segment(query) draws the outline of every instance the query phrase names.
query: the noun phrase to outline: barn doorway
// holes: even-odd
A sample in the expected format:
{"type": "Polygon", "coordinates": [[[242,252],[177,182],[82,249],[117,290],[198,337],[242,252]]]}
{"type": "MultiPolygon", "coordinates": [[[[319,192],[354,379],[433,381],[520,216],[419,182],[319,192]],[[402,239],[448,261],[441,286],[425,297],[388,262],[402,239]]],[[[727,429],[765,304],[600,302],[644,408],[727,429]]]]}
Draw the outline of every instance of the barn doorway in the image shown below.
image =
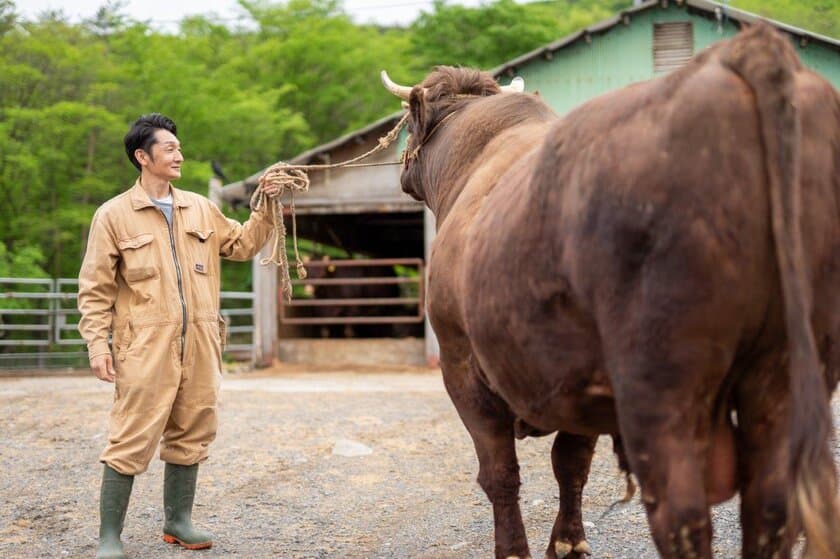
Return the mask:
{"type": "Polygon", "coordinates": [[[380,213],[367,211],[360,213],[326,214],[307,214],[298,217],[297,224],[299,238],[306,248],[307,279],[293,279],[294,296],[291,302],[284,302],[278,292],[278,331],[281,339],[358,339],[381,338],[422,338],[424,334],[424,262],[423,211],[380,213]]]}

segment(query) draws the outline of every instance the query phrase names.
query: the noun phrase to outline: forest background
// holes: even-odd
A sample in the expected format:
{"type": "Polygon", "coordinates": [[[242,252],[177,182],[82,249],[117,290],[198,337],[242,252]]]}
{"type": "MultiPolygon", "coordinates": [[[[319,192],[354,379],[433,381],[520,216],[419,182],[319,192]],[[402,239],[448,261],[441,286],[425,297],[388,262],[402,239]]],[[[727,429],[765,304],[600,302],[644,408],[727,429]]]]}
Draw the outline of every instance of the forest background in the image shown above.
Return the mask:
{"type": "MultiPolygon", "coordinates": [[[[397,111],[400,105],[381,86],[378,73],[384,67],[397,82],[416,83],[438,63],[489,68],[608,17],[632,5],[632,0],[555,0],[517,3],[512,0],[493,0],[473,9],[438,1],[406,27],[384,27],[355,23],[337,0],[292,0],[285,2],[238,0],[251,20],[234,25],[205,15],[183,18],[176,33],[167,33],[125,15],[120,0],[105,1],[93,19],[72,24],[63,12],[45,12],[32,21],[19,16],[13,0],[0,0],[0,277],[76,277],[90,220],[98,205],[129,187],[137,177],[123,150],[122,138],[131,122],[143,113],[162,112],[177,121],[186,160],[177,187],[206,194],[212,159],[218,161],[233,181],[397,111]]],[[[840,37],[840,0],[730,0],[729,5],[831,37],[840,37]]],[[[250,266],[224,264],[223,289],[250,290],[250,266]]],[[[227,214],[244,220],[248,213],[226,210],[227,214]]]]}

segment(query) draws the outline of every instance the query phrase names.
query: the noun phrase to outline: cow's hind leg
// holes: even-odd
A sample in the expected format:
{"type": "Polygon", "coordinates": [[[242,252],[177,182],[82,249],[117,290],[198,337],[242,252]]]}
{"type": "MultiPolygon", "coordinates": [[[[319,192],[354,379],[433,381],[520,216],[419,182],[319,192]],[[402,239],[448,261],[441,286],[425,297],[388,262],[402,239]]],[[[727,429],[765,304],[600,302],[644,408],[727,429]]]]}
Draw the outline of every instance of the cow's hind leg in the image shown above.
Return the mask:
{"type": "Polygon", "coordinates": [[[480,377],[476,366],[469,360],[461,366],[451,364],[444,360],[442,364],[445,386],[464,424],[473,440],[479,462],[478,482],[487,495],[493,507],[495,539],[495,558],[500,559],[527,559],[530,555],[519,505],[519,491],[520,483],[519,468],[515,450],[514,427],[514,417],[505,403],[485,386],[480,377]]]}
{"type": "Polygon", "coordinates": [[[592,551],[586,541],[582,521],[581,504],[583,488],[587,480],[597,437],[572,434],[560,431],[557,435],[554,442],[551,455],[553,470],[559,486],[559,512],[552,531],[551,538],[546,554],[546,559],[581,559],[592,551]]]}
{"type": "Polygon", "coordinates": [[[710,559],[711,522],[704,487],[704,476],[694,436],[699,417],[669,417],[654,410],[632,414],[637,421],[632,423],[625,413],[620,416],[622,435],[627,441],[628,457],[640,483],[642,495],[654,541],[663,559],[710,559]]]}
{"type": "MultiPolygon", "coordinates": [[[[621,355],[613,355],[615,395],[622,440],[631,468],[639,481],[653,539],[663,559],[711,559],[711,522],[709,510],[711,487],[707,487],[707,459],[713,440],[712,412],[713,395],[728,365],[711,363],[722,356],[721,352],[703,350],[708,344],[687,340],[681,345],[657,347],[651,352],[628,349],[621,355]]],[[[731,479],[735,474],[722,471],[708,479],[731,479]]],[[[624,340],[633,341],[629,334],[624,340]]]]}
{"type": "Polygon", "coordinates": [[[775,355],[745,374],[739,383],[736,392],[738,427],[738,453],[741,487],[741,521],[743,533],[743,549],[742,556],[746,559],[790,559],[794,535],[787,529],[788,517],[788,504],[787,500],[789,481],[787,474],[788,454],[787,444],[788,438],[789,407],[787,366],[779,355],[775,355]],[[765,397],[755,398],[756,393],[765,397]]]}

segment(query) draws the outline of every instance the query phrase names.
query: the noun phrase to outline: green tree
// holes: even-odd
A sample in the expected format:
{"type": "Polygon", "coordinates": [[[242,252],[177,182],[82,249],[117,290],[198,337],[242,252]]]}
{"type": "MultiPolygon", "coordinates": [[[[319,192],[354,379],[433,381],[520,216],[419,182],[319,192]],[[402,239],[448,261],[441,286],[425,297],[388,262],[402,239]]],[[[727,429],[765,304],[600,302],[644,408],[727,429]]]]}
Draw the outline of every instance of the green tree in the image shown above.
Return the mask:
{"type": "Polygon", "coordinates": [[[804,2],[797,0],[730,0],[729,5],[736,8],[805,29],[809,31],[836,38],[840,37],[840,3],[836,0],[811,0],[804,2]]]}
{"type": "MultiPolygon", "coordinates": [[[[43,267],[46,260],[39,247],[31,244],[19,246],[15,252],[10,252],[4,244],[0,243],[0,277],[17,277],[48,278],[49,276],[43,267]]],[[[14,300],[5,300],[2,308],[23,308],[20,304],[16,305],[14,300]]]]}
{"type": "Polygon", "coordinates": [[[9,31],[13,27],[17,20],[17,16],[14,3],[10,0],[0,0],[0,35],[2,35],[9,31]]]}
{"type": "Polygon", "coordinates": [[[381,69],[403,67],[408,57],[408,40],[400,30],[384,30],[371,26],[358,26],[331,0],[294,0],[284,4],[240,2],[260,26],[253,45],[242,57],[232,60],[226,69],[239,83],[260,84],[259,88],[283,89],[286,93],[283,98],[287,106],[304,115],[319,142],[326,141],[355,128],[363,126],[393,110],[387,94],[382,88],[378,77],[381,69]]]}
{"type": "Polygon", "coordinates": [[[488,69],[614,14],[617,6],[627,7],[628,2],[572,0],[523,4],[508,0],[500,0],[478,7],[467,7],[447,4],[444,0],[434,0],[432,12],[423,12],[411,27],[412,61],[424,73],[435,65],[457,65],[488,69]]]}
{"type": "Polygon", "coordinates": [[[90,218],[99,202],[120,191],[120,166],[115,159],[124,157],[122,150],[116,151],[121,136],[118,118],[104,109],[76,102],[62,102],[42,108],[7,108],[0,129],[0,200],[0,213],[6,217],[0,226],[0,233],[6,246],[13,251],[38,242],[48,262],[47,271],[55,277],[74,276],[77,271],[90,218]]]}
{"type": "Polygon", "coordinates": [[[85,21],[85,25],[94,35],[101,36],[109,35],[118,32],[126,26],[129,18],[123,13],[127,4],[127,0],[109,0],[98,8],[96,13],[93,18],[85,21]]]}

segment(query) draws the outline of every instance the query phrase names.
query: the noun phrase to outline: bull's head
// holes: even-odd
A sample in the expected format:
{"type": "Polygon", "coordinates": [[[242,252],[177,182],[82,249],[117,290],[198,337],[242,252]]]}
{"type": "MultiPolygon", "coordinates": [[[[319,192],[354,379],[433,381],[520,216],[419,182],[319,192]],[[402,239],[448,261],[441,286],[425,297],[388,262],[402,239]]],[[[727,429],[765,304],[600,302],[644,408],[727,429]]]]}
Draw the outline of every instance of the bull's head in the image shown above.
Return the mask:
{"type": "Polygon", "coordinates": [[[499,86],[491,74],[472,69],[439,66],[419,84],[413,87],[400,85],[392,81],[384,70],[381,73],[383,84],[391,93],[403,100],[403,106],[409,109],[408,131],[409,135],[404,156],[404,164],[401,176],[401,186],[404,192],[421,201],[426,201],[423,172],[423,147],[435,136],[440,134],[445,120],[472,99],[507,92],[523,92],[525,82],[520,78],[515,78],[509,86],[499,86]]]}

